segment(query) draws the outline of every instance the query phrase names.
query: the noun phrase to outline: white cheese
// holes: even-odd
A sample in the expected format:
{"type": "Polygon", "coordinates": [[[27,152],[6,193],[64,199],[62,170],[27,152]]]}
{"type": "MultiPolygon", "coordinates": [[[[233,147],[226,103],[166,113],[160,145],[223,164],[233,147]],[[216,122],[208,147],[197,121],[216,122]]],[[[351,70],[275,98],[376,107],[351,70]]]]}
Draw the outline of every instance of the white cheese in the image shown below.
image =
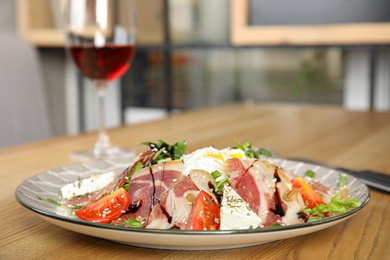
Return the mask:
{"type": "Polygon", "coordinates": [[[221,150],[216,149],[212,147],[208,147],[199,149],[190,154],[187,154],[182,157],[183,165],[183,174],[188,176],[191,170],[194,169],[203,170],[211,173],[216,170],[217,170],[222,174],[217,181],[224,179],[226,176],[226,161],[230,158],[241,158],[246,159],[245,152],[241,150],[237,149],[230,149],[228,148],[221,150]]]}
{"type": "Polygon", "coordinates": [[[244,229],[257,228],[261,222],[261,218],[255,213],[250,209],[249,204],[242,199],[234,190],[230,185],[226,183],[223,189],[223,196],[220,211],[221,209],[221,223],[220,230],[240,229],[244,229]]]}
{"type": "Polygon", "coordinates": [[[61,188],[61,193],[63,198],[68,200],[74,197],[93,193],[101,189],[107,185],[109,183],[113,181],[115,174],[113,171],[102,174],[96,175],[91,176],[87,178],[70,183],[66,185],[61,188]]]}

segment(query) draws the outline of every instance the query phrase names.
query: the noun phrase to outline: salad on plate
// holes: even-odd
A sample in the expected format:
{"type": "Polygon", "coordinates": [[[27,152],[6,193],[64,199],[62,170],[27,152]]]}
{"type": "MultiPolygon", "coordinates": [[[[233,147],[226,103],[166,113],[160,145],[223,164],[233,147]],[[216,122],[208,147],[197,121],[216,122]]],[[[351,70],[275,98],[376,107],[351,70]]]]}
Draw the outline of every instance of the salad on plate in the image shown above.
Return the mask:
{"type": "Polygon", "coordinates": [[[110,225],[151,229],[212,230],[258,229],[267,227],[284,226],[320,220],[334,216],[360,206],[360,202],[349,195],[346,185],[346,177],[339,173],[339,185],[337,189],[327,187],[316,180],[314,171],[309,170],[302,176],[297,176],[288,170],[271,163],[269,159],[272,155],[268,150],[254,147],[250,142],[241,145],[238,141],[232,148],[219,149],[207,147],[188,153],[186,141],[180,141],[172,145],[160,140],[158,143],[145,142],[149,149],[142,153],[121,173],[115,176],[113,171],[93,176],[67,184],[61,188],[61,202],[43,198],[38,199],[53,203],[70,211],[81,220],[110,225]]]}

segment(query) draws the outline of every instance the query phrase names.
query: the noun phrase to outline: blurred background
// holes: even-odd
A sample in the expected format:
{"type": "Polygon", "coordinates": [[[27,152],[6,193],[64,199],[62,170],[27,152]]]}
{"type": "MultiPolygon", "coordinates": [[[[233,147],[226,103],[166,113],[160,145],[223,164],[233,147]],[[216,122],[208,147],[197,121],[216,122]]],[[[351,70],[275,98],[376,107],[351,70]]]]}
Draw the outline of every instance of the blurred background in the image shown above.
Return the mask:
{"type": "MultiPolygon", "coordinates": [[[[390,31],[383,41],[366,42],[368,35],[362,34],[353,44],[327,43],[323,44],[309,43],[304,44],[266,43],[267,36],[255,35],[252,41],[242,44],[233,42],[234,17],[242,13],[230,0],[167,0],[163,1],[149,0],[137,0],[138,22],[138,35],[136,57],[129,71],[119,80],[111,83],[108,89],[106,111],[107,128],[111,128],[164,118],[170,113],[232,102],[283,102],[336,104],[352,110],[390,110],[390,51],[388,38],[390,31]]],[[[0,0],[0,34],[16,34],[26,40],[36,52],[42,78],[43,113],[47,116],[45,133],[40,136],[9,138],[2,132],[0,147],[53,136],[72,135],[97,129],[97,120],[95,88],[89,80],[84,79],[72,65],[63,48],[62,22],[61,17],[63,0],[0,0]]],[[[344,23],[388,23],[390,19],[390,2],[386,0],[364,1],[358,0],[350,1],[344,0],[327,2],[341,5],[340,8],[314,5],[311,1],[297,0],[300,5],[286,5],[286,1],[252,1],[248,3],[250,7],[246,15],[248,22],[254,25],[274,25],[290,23],[294,25],[344,23]],[[325,13],[326,8],[341,11],[323,21],[314,11],[325,13]],[[347,10],[352,10],[351,20],[336,20],[341,17],[346,17],[347,10]],[[313,14],[306,19],[300,19],[302,13],[313,14]],[[367,3],[377,8],[366,9],[367,3]]],[[[3,91],[11,91],[12,86],[2,79],[3,91]]],[[[1,70],[8,66],[1,62],[1,70]]],[[[336,13],[330,9],[328,13],[336,13]]]]}

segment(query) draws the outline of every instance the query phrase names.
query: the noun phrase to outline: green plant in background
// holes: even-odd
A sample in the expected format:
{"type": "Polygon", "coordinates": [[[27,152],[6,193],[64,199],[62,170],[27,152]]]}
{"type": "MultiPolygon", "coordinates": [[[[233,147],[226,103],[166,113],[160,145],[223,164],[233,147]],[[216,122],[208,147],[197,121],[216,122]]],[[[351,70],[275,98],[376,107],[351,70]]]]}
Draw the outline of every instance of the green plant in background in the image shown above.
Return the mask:
{"type": "Polygon", "coordinates": [[[301,63],[300,68],[295,77],[293,87],[291,91],[292,95],[296,97],[302,97],[306,92],[315,91],[324,91],[326,90],[331,91],[339,82],[335,81],[335,79],[329,76],[329,66],[332,64],[328,64],[327,59],[327,50],[319,49],[314,51],[310,58],[304,59],[301,63]]]}

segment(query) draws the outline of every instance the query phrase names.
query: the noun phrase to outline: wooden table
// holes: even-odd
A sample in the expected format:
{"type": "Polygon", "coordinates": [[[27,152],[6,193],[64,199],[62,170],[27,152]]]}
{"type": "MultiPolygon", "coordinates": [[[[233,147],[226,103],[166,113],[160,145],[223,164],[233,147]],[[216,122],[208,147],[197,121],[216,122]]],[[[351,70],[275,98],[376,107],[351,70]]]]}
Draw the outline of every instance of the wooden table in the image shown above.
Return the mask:
{"type": "MultiPolygon", "coordinates": [[[[0,150],[0,177],[1,188],[0,209],[2,216],[0,220],[0,259],[66,259],[95,258],[124,259],[128,257],[132,259],[196,259],[200,258],[217,259],[253,259],[257,258],[324,259],[390,259],[390,194],[371,189],[371,202],[355,216],[346,221],[325,230],[299,237],[246,248],[214,251],[176,251],[139,248],[115,243],[62,229],[43,220],[19,204],[16,200],[14,194],[16,187],[24,180],[43,171],[74,163],[69,157],[70,151],[90,147],[96,138],[96,134],[86,134],[72,137],[62,137],[0,150]]],[[[217,107],[184,112],[159,121],[121,128],[110,131],[113,143],[122,147],[133,148],[140,152],[145,148],[139,144],[144,141],[156,141],[160,139],[170,142],[186,139],[190,150],[212,145],[218,148],[233,146],[236,139],[242,142],[250,141],[258,146],[269,146],[285,157],[303,157],[353,169],[370,169],[390,174],[390,112],[351,112],[337,106],[280,104],[230,104],[217,107]]]]}

